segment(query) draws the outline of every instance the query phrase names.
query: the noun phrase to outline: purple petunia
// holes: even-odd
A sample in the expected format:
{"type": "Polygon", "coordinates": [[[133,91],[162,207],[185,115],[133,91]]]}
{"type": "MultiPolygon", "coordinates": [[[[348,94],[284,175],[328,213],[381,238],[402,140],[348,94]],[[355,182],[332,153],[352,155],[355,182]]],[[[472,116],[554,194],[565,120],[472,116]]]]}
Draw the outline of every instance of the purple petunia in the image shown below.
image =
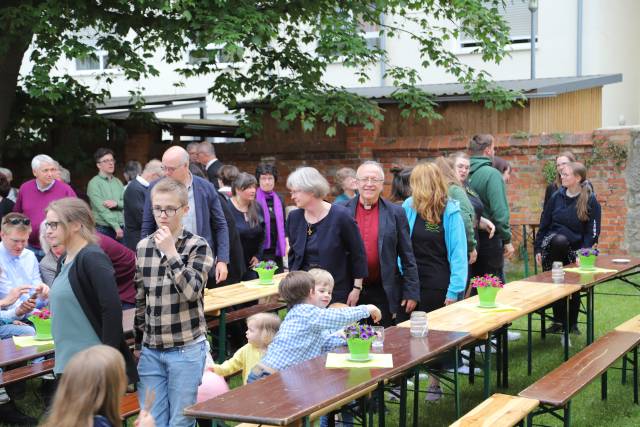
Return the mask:
{"type": "Polygon", "coordinates": [[[268,270],[266,271],[273,270],[277,270],[278,267],[275,261],[270,260],[268,261],[261,261],[252,268],[255,270],[268,270]]]}
{"type": "Polygon", "coordinates": [[[374,335],[373,330],[370,325],[362,325],[358,323],[347,326],[344,330],[345,336],[347,339],[354,338],[358,338],[366,340],[371,339],[374,335]]]}
{"type": "Polygon", "coordinates": [[[597,256],[601,253],[600,252],[597,248],[582,248],[578,250],[577,249],[576,254],[579,256],[587,257],[592,255],[597,256]]]}

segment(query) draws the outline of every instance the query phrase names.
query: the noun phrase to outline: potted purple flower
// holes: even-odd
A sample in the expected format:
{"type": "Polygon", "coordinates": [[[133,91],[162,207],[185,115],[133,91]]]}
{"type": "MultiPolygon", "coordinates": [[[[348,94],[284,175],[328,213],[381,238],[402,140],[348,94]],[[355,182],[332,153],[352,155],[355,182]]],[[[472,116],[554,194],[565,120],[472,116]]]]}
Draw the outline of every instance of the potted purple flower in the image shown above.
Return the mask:
{"type": "Polygon", "coordinates": [[[350,361],[367,361],[371,359],[369,355],[371,346],[375,333],[370,325],[353,324],[346,327],[344,330],[345,335],[350,354],[350,361]]]}
{"type": "Polygon", "coordinates": [[[471,286],[477,289],[480,302],[479,306],[483,308],[491,308],[496,307],[496,302],[495,302],[499,289],[504,287],[504,285],[500,279],[494,275],[490,274],[486,274],[483,276],[476,276],[471,279],[471,286]]]}
{"type": "Polygon", "coordinates": [[[575,252],[578,257],[579,265],[580,270],[589,271],[595,270],[595,266],[596,258],[599,254],[599,250],[596,248],[582,248],[575,252]]]}
{"type": "Polygon", "coordinates": [[[256,271],[259,277],[259,283],[265,285],[269,285],[273,284],[273,277],[278,268],[276,262],[270,260],[268,261],[261,261],[253,267],[253,270],[256,271]]]}
{"type": "Polygon", "coordinates": [[[34,326],[36,331],[35,340],[52,340],[51,327],[51,313],[47,306],[39,310],[34,310],[28,319],[34,326]]]}

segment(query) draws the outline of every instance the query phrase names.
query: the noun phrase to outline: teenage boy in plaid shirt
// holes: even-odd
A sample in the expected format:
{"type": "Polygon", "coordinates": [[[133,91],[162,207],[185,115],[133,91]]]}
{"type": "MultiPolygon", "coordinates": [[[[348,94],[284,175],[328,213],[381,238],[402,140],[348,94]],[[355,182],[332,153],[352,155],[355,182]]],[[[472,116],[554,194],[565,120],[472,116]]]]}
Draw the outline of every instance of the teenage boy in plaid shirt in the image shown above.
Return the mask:
{"type": "Polygon", "coordinates": [[[151,190],[152,211],[159,230],[137,244],[136,311],[134,323],[135,346],[139,359],[138,370],[140,378],[139,397],[141,407],[143,408],[147,390],[152,390],[156,393],[151,412],[157,426],[195,426],[195,419],[184,417],[182,409],[196,402],[197,389],[200,384],[205,364],[206,344],[206,325],[204,316],[203,297],[208,273],[214,263],[211,249],[203,238],[183,229],[182,219],[188,210],[188,192],[184,185],[170,178],[163,178],[151,190]]]}

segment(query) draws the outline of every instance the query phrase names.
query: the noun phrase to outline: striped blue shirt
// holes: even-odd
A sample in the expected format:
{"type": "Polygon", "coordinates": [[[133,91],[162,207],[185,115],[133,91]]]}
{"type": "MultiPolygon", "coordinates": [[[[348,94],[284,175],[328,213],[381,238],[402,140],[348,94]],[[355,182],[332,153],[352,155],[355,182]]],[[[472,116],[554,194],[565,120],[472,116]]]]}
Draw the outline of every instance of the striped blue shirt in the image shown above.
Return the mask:
{"type": "Polygon", "coordinates": [[[327,331],[333,331],[370,316],[366,305],[362,305],[355,307],[332,309],[320,308],[310,304],[297,304],[289,310],[278,332],[269,346],[261,363],[276,370],[281,370],[318,356],[324,351],[328,351],[327,331]]]}

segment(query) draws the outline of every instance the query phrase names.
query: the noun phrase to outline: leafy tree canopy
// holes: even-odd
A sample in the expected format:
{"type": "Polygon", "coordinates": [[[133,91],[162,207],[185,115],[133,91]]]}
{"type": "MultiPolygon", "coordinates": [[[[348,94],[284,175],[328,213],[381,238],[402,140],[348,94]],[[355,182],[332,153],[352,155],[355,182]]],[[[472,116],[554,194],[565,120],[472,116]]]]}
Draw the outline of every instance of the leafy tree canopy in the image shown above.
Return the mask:
{"type": "MultiPolygon", "coordinates": [[[[337,124],[362,124],[370,129],[373,120],[382,118],[380,110],[374,103],[323,82],[322,78],[328,66],[338,61],[355,71],[361,83],[368,80],[367,70],[381,61],[386,63],[386,77],[397,89],[392,96],[399,102],[404,114],[424,118],[437,118],[433,97],[415,87],[419,82],[419,71],[390,63],[385,50],[368,47],[362,26],[376,26],[384,37],[409,36],[419,47],[418,55],[422,67],[437,66],[445,68],[476,99],[491,108],[504,109],[519,99],[519,95],[495,86],[487,73],[464,64],[449,49],[447,42],[465,33],[479,42],[476,50],[485,61],[499,63],[505,55],[509,28],[498,12],[505,0],[378,0],[374,1],[278,0],[5,0],[0,6],[0,96],[9,101],[0,107],[0,141],[27,141],[45,138],[52,127],[67,122],[73,117],[92,117],[92,106],[108,96],[108,89],[95,93],[55,67],[62,58],[96,58],[96,51],[106,51],[111,65],[118,67],[129,80],[160,75],[150,59],[159,54],[166,63],[173,64],[183,77],[206,75],[211,77],[210,94],[229,108],[236,109],[242,99],[259,99],[270,106],[271,114],[284,126],[298,119],[307,131],[320,122],[326,123],[328,135],[334,134],[337,124]],[[238,59],[237,65],[221,67],[211,46],[221,47],[225,55],[238,59]],[[195,65],[184,65],[186,50],[191,50],[201,60],[195,65]],[[17,74],[24,57],[30,60],[33,68],[21,77],[17,74]],[[381,16],[387,17],[381,26],[381,16]]],[[[245,132],[254,132],[259,122],[257,114],[246,114],[243,120],[245,132]]],[[[106,73],[102,78],[111,84],[111,77],[106,73]]]]}

